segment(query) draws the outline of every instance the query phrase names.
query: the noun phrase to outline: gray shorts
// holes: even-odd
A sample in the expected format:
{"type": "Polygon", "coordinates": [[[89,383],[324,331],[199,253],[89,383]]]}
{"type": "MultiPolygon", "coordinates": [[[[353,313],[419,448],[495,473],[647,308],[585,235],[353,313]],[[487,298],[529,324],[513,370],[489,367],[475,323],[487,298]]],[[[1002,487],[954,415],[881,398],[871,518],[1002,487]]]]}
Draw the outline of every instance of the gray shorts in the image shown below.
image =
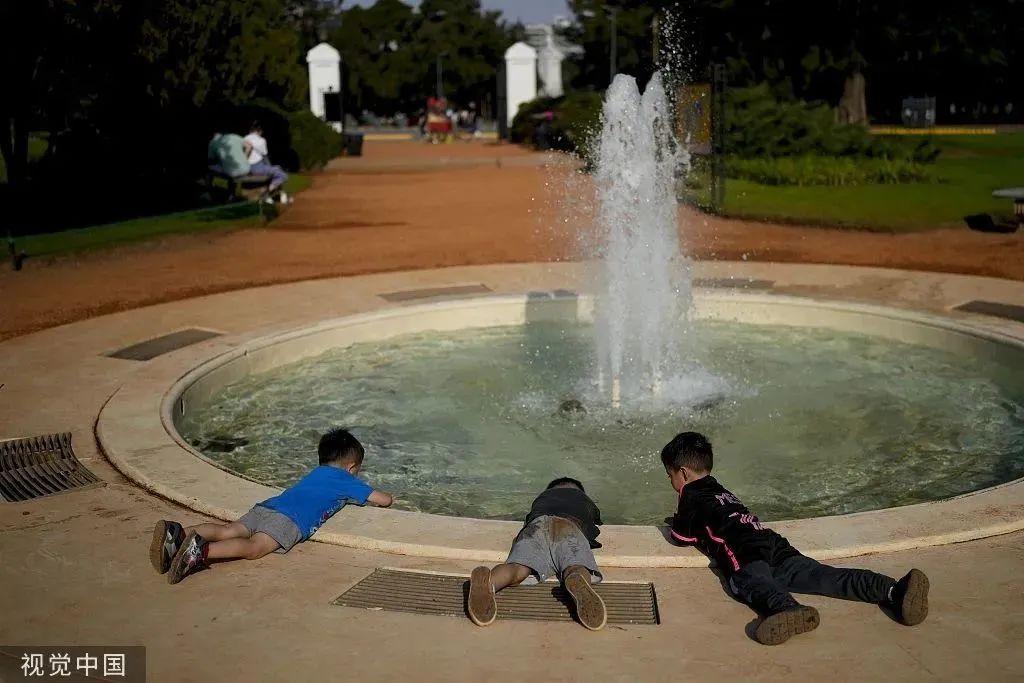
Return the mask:
{"type": "Polygon", "coordinates": [[[237,521],[249,530],[250,536],[257,533],[265,533],[278,543],[281,547],[275,552],[286,553],[295,545],[303,540],[301,532],[295,523],[288,517],[282,513],[262,506],[256,505],[237,521]]]}
{"type": "Polygon", "coordinates": [[[542,582],[552,577],[560,579],[564,570],[574,565],[585,566],[592,573],[592,582],[596,583],[601,580],[602,576],[597,567],[596,561],[589,543],[577,524],[571,520],[554,516],[543,516],[534,520],[521,530],[514,542],[506,562],[524,565],[532,570],[533,574],[524,583],[542,582]]]}

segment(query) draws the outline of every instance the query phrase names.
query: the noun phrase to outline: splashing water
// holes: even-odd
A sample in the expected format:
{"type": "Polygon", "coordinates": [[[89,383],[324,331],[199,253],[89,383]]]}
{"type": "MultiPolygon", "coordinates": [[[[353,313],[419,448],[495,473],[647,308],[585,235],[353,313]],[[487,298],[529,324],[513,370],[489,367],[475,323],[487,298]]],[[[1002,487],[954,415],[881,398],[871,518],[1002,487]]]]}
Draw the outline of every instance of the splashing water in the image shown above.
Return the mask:
{"type": "Polygon", "coordinates": [[[706,401],[723,390],[722,382],[685,360],[684,343],[689,336],[692,299],[690,261],[681,253],[677,227],[675,170],[688,161],[673,137],[670,110],[660,71],[652,77],[641,97],[635,78],[618,74],[607,91],[603,111],[603,126],[596,154],[597,214],[597,289],[595,321],[599,389],[616,408],[622,403],[706,401]]]}

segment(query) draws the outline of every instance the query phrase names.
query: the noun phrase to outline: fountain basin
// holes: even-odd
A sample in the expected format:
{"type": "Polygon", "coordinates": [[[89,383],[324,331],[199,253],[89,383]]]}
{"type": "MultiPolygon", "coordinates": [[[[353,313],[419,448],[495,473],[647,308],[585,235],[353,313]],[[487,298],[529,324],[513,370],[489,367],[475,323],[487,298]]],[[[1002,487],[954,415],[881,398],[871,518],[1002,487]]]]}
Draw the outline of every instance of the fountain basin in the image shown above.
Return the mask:
{"type": "MultiPolygon", "coordinates": [[[[584,298],[535,295],[486,298],[410,307],[334,320],[280,335],[252,341],[207,361],[181,377],[160,399],[166,439],[146,449],[135,448],[119,463],[145,485],[148,476],[139,465],[156,457],[170,459],[165,465],[180,468],[190,494],[170,492],[171,496],[218,517],[235,517],[274,489],[217,470],[179,435],[176,424],[192,410],[200,410],[220,389],[244,377],[354,343],[387,339],[408,333],[438,332],[552,321],[587,320],[591,303],[584,298]]],[[[821,558],[826,558],[973,538],[1021,528],[1021,483],[1013,483],[942,501],[876,511],[777,523],[778,529],[821,558]]],[[[866,332],[879,338],[916,344],[964,355],[989,358],[1010,368],[1021,367],[1024,350],[1019,339],[972,328],[944,318],[869,306],[849,305],[776,296],[700,292],[697,298],[697,317],[748,324],[810,327],[866,332]]],[[[400,553],[499,561],[518,525],[514,522],[459,518],[397,510],[358,510],[349,508],[322,529],[318,539],[400,553]]],[[[690,551],[670,547],[656,527],[607,525],[603,538],[607,545],[600,561],[611,566],[695,566],[705,561],[690,551]]],[[[133,396],[130,391],[123,397],[115,396],[101,418],[98,431],[107,453],[119,452],[116,415],[133,396]]]]}

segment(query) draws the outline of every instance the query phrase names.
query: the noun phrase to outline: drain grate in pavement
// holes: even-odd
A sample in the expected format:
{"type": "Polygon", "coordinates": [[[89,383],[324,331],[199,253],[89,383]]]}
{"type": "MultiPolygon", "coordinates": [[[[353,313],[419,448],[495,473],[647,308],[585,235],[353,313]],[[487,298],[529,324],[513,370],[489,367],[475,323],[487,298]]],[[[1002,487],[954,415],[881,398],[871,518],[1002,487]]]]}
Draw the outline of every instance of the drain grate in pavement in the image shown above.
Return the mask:
{"type": "Polygon", "coordinates": [[[1019,322],[1024,322],[1024,306],[981,300],[973,300],[968,302],[954,307],[957,310],[997,317],[1013,320],[1019,322]]]}
{"type": "Polygon", "coordinates": [[[151,339],[107,354],[109,357],[127,360],[147,361],[172,351],[216,337],[221,336],[220,333],[196,328],[189,328],[151,339]]]}
{"type": "Polygon", "coordinates": [[[0,442],[0,497],[9,502],[29,500],[100,483],[99,479],[77,460],[72,447],[70,432],[50,435],[0,442]]]}
{"type": "MultiPolygon", "coordinates": [[[[333,601],[334,605],[350,607],[449,616],[465,616],[468,579],[464,576],[379,568],[333,601]]],[[[508,619],[554,621],[572,621],[571,599],[557,583],[547,583],[509,588],[497,594],[498,619],[508,619]]],[[[605,582],[594,587],[606,603],[609,624],[660,624],[656,594],[652,583],[605,582]]]]}
{"type": "Polygon", "coordinates": [[[482,284],[472,284],[470,285],[460,285],[426,288],[385,293],[379,294],[379,297],[389,302],[396,303],[446,296],[461,296],[491,293],[492,289],[482,284]]]}
{"type": "Polygon", "coordinates": [[[693,280],[693,287],[712,288],[764,289],[769,289],[773,287],[775,281],[760,279],[728,278],[698,278],[693,280]]]}

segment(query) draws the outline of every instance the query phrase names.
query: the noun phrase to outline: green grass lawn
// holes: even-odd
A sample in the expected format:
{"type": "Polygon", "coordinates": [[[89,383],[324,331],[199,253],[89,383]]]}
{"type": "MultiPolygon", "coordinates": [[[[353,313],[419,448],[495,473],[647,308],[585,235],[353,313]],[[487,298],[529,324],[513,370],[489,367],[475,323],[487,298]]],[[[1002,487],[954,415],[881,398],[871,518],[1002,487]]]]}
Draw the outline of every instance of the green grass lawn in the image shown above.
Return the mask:
{"type": "Polygon", "coordinates": [[[943,152],[933,167],[940,182],[896,185],[869,185],[850,187],[819,187],[767,186],[748,181],[727,180],[725,210],[727,215],[760,219],[855,227],[887,231],[907,231],[964,225],[963,216],[980,212],[1006,217],[1014,212],[1011,201],[991,198],[991,191],[1003,187],[1024,186],[1024,134],[1009,134],[969,136],[937,136],[933,139],[943,152]]]}
{"type": "MultiPolygon", "coordinates": [[[[235,229],[261,225],[263,221],[259,214],[259,206],[251,202],[240,202],[226,205],[169,214],[147,217],[59,232],[18,237],[16,241],[17,248],[33,257],[75,252],[146,240],[165,235],[235,229]]],[[[313,183],[309,176],[292,173],[285,185],[285,191],[292,195],[307,188],[313,183]]]]}

